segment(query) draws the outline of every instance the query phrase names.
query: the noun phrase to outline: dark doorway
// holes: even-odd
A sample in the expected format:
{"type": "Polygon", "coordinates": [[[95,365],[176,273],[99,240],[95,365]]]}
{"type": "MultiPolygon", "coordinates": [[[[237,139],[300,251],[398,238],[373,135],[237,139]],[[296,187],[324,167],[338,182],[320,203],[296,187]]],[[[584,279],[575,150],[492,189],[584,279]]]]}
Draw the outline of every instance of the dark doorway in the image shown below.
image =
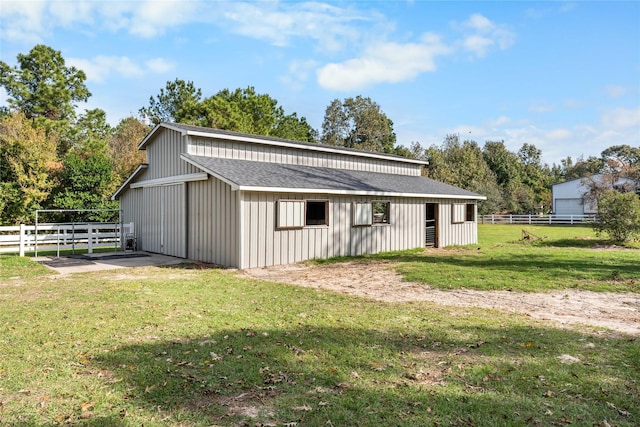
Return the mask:
{"type": "Polygon", "coordinates": [[[425,247],[438,247],[438,231],[437,227],[438,219],[438,210],[439,205],[436,203],[426,203],[426,226],[425,247]]]}

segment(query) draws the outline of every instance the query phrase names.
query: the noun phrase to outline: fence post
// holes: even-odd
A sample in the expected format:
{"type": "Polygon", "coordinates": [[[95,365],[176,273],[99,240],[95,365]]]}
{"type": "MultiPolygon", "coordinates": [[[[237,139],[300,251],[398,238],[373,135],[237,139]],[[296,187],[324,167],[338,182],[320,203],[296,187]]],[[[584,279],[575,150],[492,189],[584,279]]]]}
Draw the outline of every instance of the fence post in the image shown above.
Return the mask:
{"type": "Polygon", "coordinates": [[[25,243],[25,226],[22,222],[20,225],[19,238],[19,255],[20,257],[24,257],[25,251],[25,247],[24,249],[25,243]]]}
{"type": "Polygon", "coordinates": [[[528,224],[531,225],[532,218],[530,213],[529,215],[528,218],[528,224]]]}
{"type": "Polygon", "coordinates": [[[93,247],[92,228],[92,224],[90,223],[89,222],[87,226],[88,242],[88,253],[91,254],[93,253],[93,247]]]}
{"type": "Polygon", "coordinates": [[[549,215],[549,225],[553,224],[552,223],[552,219],[553,215],[549,215]]]}
{"type": "Polygon", "coordinates": [[[512,224],[513,223],[512,220],[513,215],[509,215],[509,224],[512,224]]]}

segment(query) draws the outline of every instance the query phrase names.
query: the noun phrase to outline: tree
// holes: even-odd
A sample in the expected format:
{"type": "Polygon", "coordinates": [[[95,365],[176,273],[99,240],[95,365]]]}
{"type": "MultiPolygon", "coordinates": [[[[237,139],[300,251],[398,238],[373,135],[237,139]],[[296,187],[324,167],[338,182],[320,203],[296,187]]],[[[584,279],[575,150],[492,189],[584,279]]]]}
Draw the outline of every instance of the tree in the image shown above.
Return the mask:
{"type": "Polygon", "coordinates": [[[519,159],[517,155],[510,151],[505,146],[504,141],[486,141],[483,150],[483,157],[489,168],[493,171],[496,176],[497,183],[501,186],[505,187],[509,185],[521,181],[519,159]]]}
{"type": "Polygon", "coordinates": [[[242,89],[238,88],[233,91],[223,89],[213,96],[204,100],[201,105],[201,125],[205,126],[251,134],[269,136],[300,141],[315,142],[315,133],[304,117],[298,118],[296,113],[289,115],[285,114],[283,107],[278,105],[278,101],[267,94],[258,94],[253,86],[242,89]]]}
{"type": "Polygon", "coordinates": [[[138,111],[142,116],[150,119],[152,123],[157,124],[164,122],[174,122],[188,124],[198,124],[199,114],[199,107],[202,95],[201,89],[195,87],[192,81],[185,81],[177,78],[173,81],[167,81],[165,89],[161,89],[157,97],[150,96],[148,107],[143,107],[138,111]]]}
{"type": "Polygon", "coordinates": [[[87,155],[90,153],[98,153],[106,155],[109,153],[108,145],[108,141],[111,137],[113,130],[106,119],[106,113],[100,109],[85,110],[84,112],[73,126],[69,128],[63,136],[66,140],[64,144],[65,150],[60,153],[63,158],[69,149],[87,155]]]}
{"type": "Polygon", "coordinates": [[[144,138],[149,131],[149,127],[144,124],[134,117],[129,117],[120,121],[109,140],[109,148],[110,156],[113,162],[113,169],[116,176],[118,186],[128,178],[138,165],[145,162],[146,151],[142,150],[138,150],[138,145],[144,138]]]}
{"type": "Polygon", "coordinates": [[[256,92],[254,87],[233,90],[223,89],[213,96],[202,100],[201,89],[196,89],[192,82],[187,82],[177,79],[172,82],[167,82],[166,88],[161,90],[157,98],[151,97],[149,107],[144,107],[139,110],[141,114],[148,117],[156,124],[163,122],[173,122],[203,126],[258,135],[313,142],[317,139],[316,133],[303,116],[298,118],[296,114],[287,115],[277,101],[267,94],[260,94],[256,92]]]}
{"type": "Polygon", "coordinates": [[[519,160],[521,164],[521,174],[522,182],[525,186],[529,187],[535,196],[535,202],[536,206],[540,205],[546,207],[551,206],[551,171],[547,164],[542,165],[541,158],[542,152],[533,145],[525,143],[520,149],[517,154],[519,160]]]}
{"type": "Polygon", "coordinates": [[[322,128],[323,132],[321,142],[326,144],[377,152],[394,153],[396,140],[396,136],[393,130],[393,122],[381,110],[380,106],[369,98],[365,98],[359,95],[355,98],[347,98],[341,103],[338,99],[334,99],[326,110],[322,128]]]}
{"type": "Polygon", "coordinates": [[[603,169],[604,173],[609,173],[614,174],[620,177],[624,177],[633,179],[640,180],[640,147],[632,147],[628,145],[617,145],[605,149],[601,154],[603,164],[603,169]]]}
{"type": "Polygon", "coordinates": [[[633,192],[623,193],[613,190],[604,190],[598,198],[598,211],[597,216],[598,220],[594,224],[595,230],[599,233],[607,233],[613,241],[624,242],[640,236],[640,197],[633,192]]]}
{"type": "Polygon", "coordinates": [[[494,174],[488,166],[478,145],[475,141],[468,141],[461,142],[458,135],[448,135],[441,147],[432,146],[425,151],[429,164],[426,170],[427,177],[475,192],[486,196],[488,200],[479,202],[479,214],[486,214],[500,210],[503,203],[502,196],[494,174]]]}
{"type": "Polygon", "coordinates": [[[34,218],[35,212],[48,197],[55,183],[51,173],[60,167],[56,155],[57,137],[31,121],[21,112],[14,112],[0,119],[0,223],[7,224],[15,224],[29,221],[34,218]]]}
{"type": "MultiPolygon", "coordinates": [[[[60,171],[60,184],[53,195],[51,207],[57,209],[117,209],[119,202],[109,200],[115,189],[115,185],[112,176],[112,166],[111,159],[103,153],[91,153],[86,157],[76,152],[70,152],[63,161],[63,167],[60,171]]],[[[117,213],[97,213],[70,215],[64,215],[63,220],[88,221],[106,221],[118,219],[117,213]]]]}
{"type": "Polygon", "coordinates": [[[53,121],[72,121],[75,117],[76,102],[86,101],[91,95],[84,83],[86,79],[85,73],[73,67],[67,67],[61,53],[45,45],[37,45],[26,55],[21,54],[17,55],[18,67],[11,67],[0,61],[0,85],[5,88],[8,95],[8,102],[11,108],[22,111],[28,118],[35,118],[53,121]]]}
{"type": "Polygon", "coordinates": [[[582,156],[577,159],[575,164],[570,156],[561,160],[561,170],[560,177],[562,181],[581,178],[591,175],[600,173],[603,170],[604,164],[603,160],[594,156],[590,156],[585,160],[582,156]]]}

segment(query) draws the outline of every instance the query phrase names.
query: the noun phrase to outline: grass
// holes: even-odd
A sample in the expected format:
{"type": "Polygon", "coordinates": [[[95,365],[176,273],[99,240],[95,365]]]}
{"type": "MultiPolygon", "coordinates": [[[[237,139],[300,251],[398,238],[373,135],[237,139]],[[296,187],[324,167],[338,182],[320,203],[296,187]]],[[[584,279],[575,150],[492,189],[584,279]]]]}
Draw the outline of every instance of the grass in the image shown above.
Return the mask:
{"type": "MultiPolygon", "coordinates": [[[[299,287],[240,278],[233,271],[185,268],[146,268],[54,276],[30,260],[1,256],[0,297],[0,424],[27,426],[79,425],[84,426],[381,426],[464,426],[593,425],[630,426],[640,424],[640,342],[638,337],[613,334],[590,328],[567,330],[521,316],[478,309],[444,307],[426,303],[382,303],[299,287]]],[[[497,237],[492,244],[481,241],[481,249],[490,244],[499,252],[512,245],[536,251],[553,248],[539,244],[501,243],[497,237]]],[[[453,248],[448,255],[478,251],[474,248],[453,248]]],[[[419,253],[403,253],[392,256],[414,257],[419,253]]],[[[576,251],[592,251],[584,248],[569,248],[576,251]]]]}
{"type": "MultiPolygon", "coordinates": [[[[449,289],[462,288],[484,290],[506,290],[536,292],[571,288],[595,291],[623,291],[640,292],[640,251],[636,248],[637,244],[629,244],[625,247],[612,247],[610,242],[598,238],[589,227],[569,227],[490,225],[479,225],[479,244],[465,247],[454,247],[428,251],[418,250],[395,252],[366,256],[358,259],[377,259],[399,263],[397,269],[408,281],[421,282],[434,288],[449,289]],[[523,229],[540,240],[522,240],[523,229]]],[[[338,262],[343,259],[315,261],[316,263],[338,262]]]]}

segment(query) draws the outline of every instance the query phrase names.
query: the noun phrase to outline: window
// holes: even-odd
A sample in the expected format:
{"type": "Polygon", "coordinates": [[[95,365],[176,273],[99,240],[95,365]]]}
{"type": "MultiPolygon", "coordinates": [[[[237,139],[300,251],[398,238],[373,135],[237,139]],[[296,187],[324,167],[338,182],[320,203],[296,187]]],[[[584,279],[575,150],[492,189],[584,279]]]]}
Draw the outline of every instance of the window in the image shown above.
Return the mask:
{"type": "Polygon", "coordinates": [[[473,204],[466,204],[466,221],[471,222],[475,221],[475,205],[473,204]]]}
{"type": "Polygon", "coordinates": [[[328,201],[307,201],[306,204],[305,225],[328,225],[328,201]]]}
{"type": "Polygon", "coordinates": [[[373,219],[373,224],[388,224],[389,222],[390,202],[372,201],[373,219]]]}
{"type": "Polygon", "coordinates": [[[278,200],[277,224],[277,228],[283,229],[286,228],[302,228],[304,225],[305,200],[278,200]]]}
{"type": "Polygon", "coordinates": [[[382,201],[375,201],[371,202],[353,202],[353,226],[369,226],[375,224],[390,224],[390,202],[382,201]]]}
{"type": "Polygon", "coordinates": [[[452,206],[452,223],[458,223],[471,222],[475,221],[475,204],[471,204],[453,203],[452,206]]]}
{"type": "Polygon", "coordinates": [[[303,228],[304,226],[323,225],[328,225],[328,201],[283,200],[277,201],[277,229],[303,228]]]}
{"type": "Polygon", "coordinates": [[[456,204],[452,204],[452,223],[463,223],[465,219],[465,204],[461,204],[457,203],[456,204]]]}
{"type": "Polygon", "coordinates": [[[372,224],[373,217],[372,212],[372,204],[368,202],[354,202],[354,211],[353,226],[367,226],[372,224]]]}

